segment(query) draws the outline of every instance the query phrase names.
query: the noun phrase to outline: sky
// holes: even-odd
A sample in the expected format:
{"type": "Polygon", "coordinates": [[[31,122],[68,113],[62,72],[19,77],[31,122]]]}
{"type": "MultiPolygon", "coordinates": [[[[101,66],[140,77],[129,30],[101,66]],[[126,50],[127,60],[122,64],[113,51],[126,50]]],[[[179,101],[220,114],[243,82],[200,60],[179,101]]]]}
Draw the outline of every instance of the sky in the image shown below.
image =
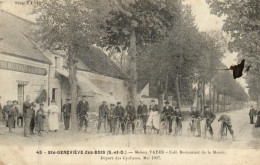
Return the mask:
{"type": "MultiPolygon", "coordinates": [[[[204,31],[217,30],[221,31],[222,29],[224,17],[220,18],[215,15],[210,14],[210,9],[206,2],[206,0],[182,0],[184,4],[188,4],[191,5],[192,11],[195,16],[196,23],[199,28],[200,31],[204,31]]],[[[0,0],[0,2],[2,1],[3,2],[1,6],[2,9],[16,15],[28,20],[35,22],[35,16],[31,15],[30,13],[32,10],[32,6],[31,2],[33,3],[37,3],[37,0],[0,0]],[[31,3],[26,3],[29,1],[31,3]]],[[[229,67],[233,64],[237,64],[238,63],[236,59],[237,57],[237,53],[232,53],[226,52],[224,58],[222,62],[228,67],[229,67]]],[[[242,78],[238,78],[240,79],[237,79],[240,84],[245,87],[246,85],[246,81],[242,78]]]]}

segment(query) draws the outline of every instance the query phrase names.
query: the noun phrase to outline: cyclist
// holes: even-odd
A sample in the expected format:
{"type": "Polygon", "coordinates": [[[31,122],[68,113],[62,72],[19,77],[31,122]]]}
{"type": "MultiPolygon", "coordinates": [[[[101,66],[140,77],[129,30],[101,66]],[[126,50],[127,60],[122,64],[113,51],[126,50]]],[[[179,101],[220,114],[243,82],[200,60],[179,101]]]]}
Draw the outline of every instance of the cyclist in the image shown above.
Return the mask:
{"type": "Polygon", "coordinates": [[[172,130],[172,125],[173,117],[172,119],[174,109],[173,108],[172,106],[169,106],[170,102],[168,101],[165,102],[165,107],[163,108],[162,115],[165,117],[169,124],[169,133],[167,134],[171,134],[172,130]]]}
{"type": "Polygon", "coordinates": [[[209,110],[209,106],[204,106],[204,111],[205,109],[204,116],[206,119],[206,126],[207,128],[205,129],[209,129],[209,132],[211,136],[212,139],[213,137],[213,130],[211,125],[214,120],[215,120],[216,116],[213,112],[209,110]]]}
{"type": "Polygon", "coordinates": [[[130,103],[126,106],[125,110],[127,114],[127,126],[126,124],[127,128],[127,133],[129,133],[129,128],[131,125],[132,129],[132,134],[134,134],[135,126],[134,119],[135,121],[136,116],[136,112],[135,107],[134,107],[132,102],[128,102],[130,103]]]}
{"type": "Polygon", "coordinates": [[[179,107],[175,107],[176,115],[176,123],[175,134],[177,135],[179,130],[180,132],[182,128],[182,119],[181,121],[182,117],[182,113],[179,107]]]}
{"type": "Polygon", "coordinates": [[[197,137],[201,137],[201,126],[200,122],[202,119],[202,117],[200,111],[194,107],[192,107],[191,110],[191,119],[192,117],[191,130],[194,131],[196,130],[192,130],[193,128],[193,124],[195,124],[196,128],[198,132],[198,133],[197,137]]]}
{"type": "Polygon", "coordinates": [[[230,116],[229,116],[225,114],[224,114],[220,116],[218,120],[219,121],[217,122],[222,121],[221,126],[221,135],[223,138],[224,128],[227,127],[229,131],[232,136],[233,141],[235,140],[234,137],[234,131],[232,129],[232,125],[230,116]]]}
{"type": "Polygon", "coordinates": [[[148,108],[147,105],[144,104],[143,101],[140,101],[140,104],[137,109],[137,114],[142,120],[143,124],[144,134],[146,134],[146,125],[148,112],[148,108]]]}

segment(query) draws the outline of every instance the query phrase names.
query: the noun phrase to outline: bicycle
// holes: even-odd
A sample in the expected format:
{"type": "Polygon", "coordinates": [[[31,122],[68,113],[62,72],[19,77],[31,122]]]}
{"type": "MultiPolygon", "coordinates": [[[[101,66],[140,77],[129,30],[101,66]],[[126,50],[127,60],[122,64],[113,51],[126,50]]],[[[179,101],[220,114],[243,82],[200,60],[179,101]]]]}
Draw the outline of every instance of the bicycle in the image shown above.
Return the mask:
{"type": "Polygon", "coordinates": [[[228,132],[227,124],[224,122],[222,122],[221,125],[219,132],[218,139],[218,141],[225,141],[227,138],[227,130],[228,132]]]}
{"type": "Polygon", "coordinates": [[[196,124],[197,120],[193,115],[191,121],[189,124],[187,131],[187,135],[190,136],[192,134],[194,136],[195,136],[196,130],[196,124]]]}
{"type": "Polygon", "coordinates": [[[172,115],[161,115],[160,120],[160,135],[163,135],[165,131],[166,135],[169,134],[169,123],[168,119],[169,117],[172,118],[172,115]]]}
{"type": "Polygon", "coordinates": [[[176,120],[175,132],[176,137],[177,135],[181,136],[182,134],[182,124],[180,120],[181,120],[181,117],[175,116],[174,115],[174,119],[177,119],[177,117],[179,121],[177,122],[176,120]],[[178,122],[179,122],[179,123],[178,124],[178,122]]]}
{"type": "Polygon", "coordinates": [[[135,121],[135,131],[136,135],[137,133],[141,133],[143,130],[143,121],[141,117],[141,115],[137,115],[137,119],[135,121]]]}
{"type": "Polygon", "coordinates": [[[205,118],[204,132],[204,139],[206,139],[207,135],[208,130],[209,132],[210,127],[208,127],[208,121],[209,123],[211,119],[207,118],[205,118]]]}
{"type": "Polygon", "coordinates": [[[89,133],[92,133],[94,129],[97,129],[98,125],[98,121],[99,119],[97,118],[99,117],[93,114],[92,114],[90,115],[85,116],[87,123],[88,121],[88,126],[85,130],[85,132],[89,133]],[[90,132],[89,131],[90,129],[90,132]]]}

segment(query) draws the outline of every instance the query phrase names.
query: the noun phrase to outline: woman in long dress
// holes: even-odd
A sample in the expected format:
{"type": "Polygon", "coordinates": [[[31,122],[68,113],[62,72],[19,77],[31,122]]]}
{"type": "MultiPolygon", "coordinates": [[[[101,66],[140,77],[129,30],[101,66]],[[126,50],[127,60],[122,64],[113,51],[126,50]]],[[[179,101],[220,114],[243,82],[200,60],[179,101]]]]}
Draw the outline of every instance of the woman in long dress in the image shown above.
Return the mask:
{"type": "Polygon", "coordinates": [[[47,110],[48,118],[48,123],[49,131],[53,131],[57,132],[58,129],[59,131],[59,127],[58,116],[59,110],[58,106],[57,106],[55,101],[51,101],[51,105],[45,110],[47,110]]]}
{"type": "Polygon", "coordinates": [[[159,107],[156,105],[154,100],[151,101],[151,106],[149,108],[149,115],[146,126],[150,128],[155,129],[157,132],[158,134],[159,132],[160,125],[159,127],[160,120],[159,107]]]}

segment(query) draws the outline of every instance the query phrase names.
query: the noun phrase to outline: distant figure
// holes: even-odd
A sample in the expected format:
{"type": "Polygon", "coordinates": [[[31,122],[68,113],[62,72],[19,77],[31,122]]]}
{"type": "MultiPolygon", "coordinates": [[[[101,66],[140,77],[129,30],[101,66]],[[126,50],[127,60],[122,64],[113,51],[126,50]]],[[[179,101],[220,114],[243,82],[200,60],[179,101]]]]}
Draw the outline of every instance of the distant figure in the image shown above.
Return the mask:
{"type": "Polygon", "coordinates": [[[260,111],[258,111],[257,114],[257,119],[255,125],[255,127],[260,127],[260,111]]]}
{"type": "Polygon", "coordinates": [[[1,99],[2,97],[0,95],[0,121],[4,120],[3,119],[3,111],[1,103],[1,99]]]}
{"type": "Polygon", "coordinates": [[[44,131],[44,122],[45,116],[43,108],[44,104],[42,103],[41,102],[40,107],[37,112],[36,115],[35,119],[36,121],[36,130],[39,136],[43,135],[41,133],[41,131],[44,131]]]}
{"type": "Polygon", "coordinates": [[[110,129],[109,132],[111,133],[115,132],[112,130],[114,130],[113,126],[114,128],[114,114],[115,108],[114,104],[110,104],[110,107],[108,111],[108,117],[107,117],[109,128],[110,129]]]}
{"type": "Polygon", "coordinates": [[[253,106],[251,106],[249,114],[250,120],[250,124],[254,124],[254,116],[256,116],[256,111],[253,106]]]}
{"type": "Polygon", "coordinates": [[[79,118],[79,130],[81,130],[84,123],[85,126],[85,131],[84,129],[85,133],[88,126],[88,122],[86,118],[87,118],[89,109],[89,105],[86,99],[86,98],[85,94],[83,97],[82,95],[82,100],[78,103],[77,108],[77,114],[79,118]]]}
{"type": "Polygon", "coordinates": [[[52,100],[51,103],[51,105],[47,108],[48,116],[49,114],[48,119],[49,130],[52,131],[53,131],[57,132],[59,129],[58,114],[60,110],[59,109],[54,100],[52,100]]]}
{"type": "Polygon", "coordinates": [[[63,105],[62,110],[63,115],[64,119],[64,122],[65,130],[69,130],[70,124],[71,109],[71,106],[70,99],[66,99],[66,104],[63,105]]]}

